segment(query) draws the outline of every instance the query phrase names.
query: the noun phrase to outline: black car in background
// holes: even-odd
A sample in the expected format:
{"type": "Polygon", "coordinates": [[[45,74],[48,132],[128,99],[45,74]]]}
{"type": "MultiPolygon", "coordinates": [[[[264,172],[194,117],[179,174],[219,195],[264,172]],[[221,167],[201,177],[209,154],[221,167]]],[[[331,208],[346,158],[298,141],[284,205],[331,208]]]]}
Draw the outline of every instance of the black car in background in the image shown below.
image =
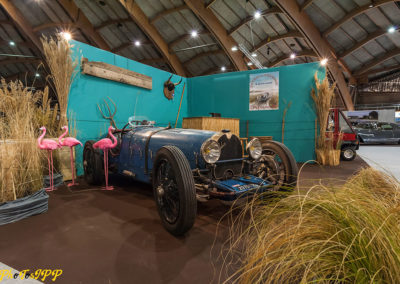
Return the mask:
{"type": "Polygon", "coordinates": [[[365,122],[360,122],[355,125],[354,128],[358,136],[360,143],[369,144],[400,144],[400,125],[395,123],[384,122],[370,121],[363,121],[365,122]]]}

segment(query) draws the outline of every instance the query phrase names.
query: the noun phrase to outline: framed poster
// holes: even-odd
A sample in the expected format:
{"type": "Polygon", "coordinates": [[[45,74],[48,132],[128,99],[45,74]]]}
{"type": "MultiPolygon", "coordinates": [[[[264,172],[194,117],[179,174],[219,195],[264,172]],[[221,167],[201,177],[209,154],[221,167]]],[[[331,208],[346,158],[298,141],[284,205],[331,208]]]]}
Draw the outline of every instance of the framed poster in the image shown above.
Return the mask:
{"type": "Polygon", "coordinates": [[[267,73],[250,74],[250,80],[249,103],[249,111],[270,110],[279,110],[279,72],[270,72],[267,73]]]}

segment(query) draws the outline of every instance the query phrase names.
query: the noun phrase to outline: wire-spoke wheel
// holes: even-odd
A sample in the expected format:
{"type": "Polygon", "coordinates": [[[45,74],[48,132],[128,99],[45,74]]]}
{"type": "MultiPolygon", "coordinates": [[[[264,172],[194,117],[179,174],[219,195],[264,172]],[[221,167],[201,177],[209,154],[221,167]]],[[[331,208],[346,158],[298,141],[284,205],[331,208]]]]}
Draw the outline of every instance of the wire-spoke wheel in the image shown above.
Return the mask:
{"type": "Polygon", "coordinates": [[[197,202],[194,181],[190,165],[182,151],[173,146],[164,146],[158,151],[154,161],[153,174],[153,185],[154,195],[160,217],[165,228],[172,234],[177,236],[182,235],[188,231],[193,226],[197,209],[197,202]]]}

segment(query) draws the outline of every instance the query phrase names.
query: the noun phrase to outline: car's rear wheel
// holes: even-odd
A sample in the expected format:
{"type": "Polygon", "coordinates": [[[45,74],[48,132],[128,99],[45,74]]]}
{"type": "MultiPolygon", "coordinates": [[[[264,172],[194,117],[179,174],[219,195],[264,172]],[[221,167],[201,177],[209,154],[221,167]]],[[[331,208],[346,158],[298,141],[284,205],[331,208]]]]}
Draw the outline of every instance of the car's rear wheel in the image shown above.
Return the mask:
{"type": "Polygon", "coordinates": [[[101,185],[104,181],[104,174],[103,155],[100,149],[94,149],[93,145],[96,141],[90,140],[85,143],[83,155],[84,179],[85,177],[86,182],[92,185],[101,185]]]}
{"type": "Polygon", "coordinates": [[[163,146],[157,153],[154,161],[153,172],[153,184],[154,196],[163,225],[167,231],[176,236],[184,235],[193,225],[195,220],[197,209],[197,204],[195,186],[192,172],[188,161],[180,149],[174,146],[163,146]]]}
{"type": "Polygon", "coordinates": [[[351,161],[355,159],[356,155],[356,151],[353,147],[349,146],[345,147],[343,147],[341,151],[341,159],[345,161],[351,161]]]}
{"type": "Polygon", "coordinates": [[[253,170],[253,174],[268,181],[272,184],[274,189],[278,190],[284,188],[294,188],[297,183],[298,168],[294,157],[290,150],[283,144],[275,141],[270,141],[262,144],[263,151],[261,157],[253,170]]]}

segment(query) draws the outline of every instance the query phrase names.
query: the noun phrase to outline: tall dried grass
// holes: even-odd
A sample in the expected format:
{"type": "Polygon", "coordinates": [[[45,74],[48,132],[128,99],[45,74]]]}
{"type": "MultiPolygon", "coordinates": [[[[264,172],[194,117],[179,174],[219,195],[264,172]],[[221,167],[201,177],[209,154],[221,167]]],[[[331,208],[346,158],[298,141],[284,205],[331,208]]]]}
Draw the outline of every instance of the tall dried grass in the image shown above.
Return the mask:
{"type": "Polygon", "coordinates": [[[260,200],[245,205],[245,210],[238,216],[238,220],[250,219],[246,223],[236,222],[232,228],[230,243],[231,247],[230,251],[239,261],[239,269],[225,282],[244,283],[400,283],[400,184],[394,178],[376,170],[369,168],[362,170],[340,187],[332,187],[316,186],[303,193],[298,192],[273,204],[260,200]]]}
{"type": "Polygon", "coordinates": [[[73,78],[76,73],[75,70],[78,63],[78,59],[72,60],[72,47],[68,40],[66,40],[59,36],[55,39],[51,37],[42,36],[41,41],[43,45],[43,49],[47,64],[50,70],[50,75],[55,87],[55,91],[59,105],[60,111],[60,121],[61,125],[67,125],[67,112],[68,96],[73,78]]]}
{"type": "Polygon", "coordinates": [[[43,166],[43,155],[37,147],[36,134],[34,125],[37,95],[27,88],[19,81],[6,83],[2,78],[0,92],[0,110],[2,113],[0,120],[0,150],[1,154],[0,165],[0,202],[12,200],[26,195],[42,188],[43,166]]]}

